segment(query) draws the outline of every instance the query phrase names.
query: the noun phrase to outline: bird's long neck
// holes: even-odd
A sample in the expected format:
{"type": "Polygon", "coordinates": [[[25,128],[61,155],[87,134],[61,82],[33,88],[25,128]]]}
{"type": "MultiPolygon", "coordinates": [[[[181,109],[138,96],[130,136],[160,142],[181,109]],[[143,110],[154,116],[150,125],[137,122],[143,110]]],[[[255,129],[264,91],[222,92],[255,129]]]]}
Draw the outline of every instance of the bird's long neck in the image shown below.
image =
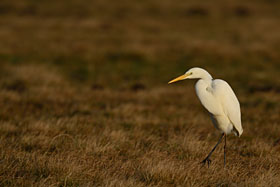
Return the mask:
{"type": "Polygon", "coordinates": [[[213,78],[212,77],[207,71],[204,71],[201,76],[201,80],[202,80],[206,83],[210,85],[212,81],[213,78]]]}

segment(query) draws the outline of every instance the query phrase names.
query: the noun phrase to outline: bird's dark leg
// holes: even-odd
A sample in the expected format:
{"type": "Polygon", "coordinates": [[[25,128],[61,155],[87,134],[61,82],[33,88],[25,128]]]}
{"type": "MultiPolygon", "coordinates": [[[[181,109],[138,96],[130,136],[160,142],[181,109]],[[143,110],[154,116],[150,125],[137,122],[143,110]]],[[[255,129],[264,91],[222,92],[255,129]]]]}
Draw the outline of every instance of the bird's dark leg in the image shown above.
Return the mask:
{"type": "Polygon", "coordinates": [[[211,162],[210,158],[212,154],[215,150],[217,146],[221,143],[222,139],[225,135],[225,134],[224,132],[220,138],[217,143],[208,155],[201,163],[205,164],[207,161],[208,166],[208,168],[211,162]]]}
{"type": "Polygon", "coordinates": [[[225,138],[224,151],[224,168],[226,165],[226,135],[225,133],[225,138]]]}

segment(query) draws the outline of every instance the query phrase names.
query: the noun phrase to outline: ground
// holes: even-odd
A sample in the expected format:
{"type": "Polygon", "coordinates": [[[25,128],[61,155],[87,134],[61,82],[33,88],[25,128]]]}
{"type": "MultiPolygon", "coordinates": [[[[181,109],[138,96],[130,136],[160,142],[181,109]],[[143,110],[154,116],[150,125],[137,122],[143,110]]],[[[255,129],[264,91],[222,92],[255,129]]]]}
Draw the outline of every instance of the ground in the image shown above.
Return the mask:
{"type": "Polygon", "coordinates": [[[280,167],[280,78],[280,47],[279,2],[275,0],[235,1],[216,0],[212,1],[155,0],[147,1],[71,0],[53,1],[1,0],[0,5],[0,153],[0,186],[280,186],[280,167]],[[233,135],[228,136],[227,165],[223,168],[223,146],[219,146],[212,158],[212,162],[209,168],[200,164],[219,138],[220,134],[213,126],[207,113],[195,95],[193,80],[183,81],[168,86],[167,82],[183,73],[193,66],[202,67],[209,71],[213,77],[226,80],[232,87],[240,101],[242,113],[242,121],[244,132],[240,138],[233,135]]]}

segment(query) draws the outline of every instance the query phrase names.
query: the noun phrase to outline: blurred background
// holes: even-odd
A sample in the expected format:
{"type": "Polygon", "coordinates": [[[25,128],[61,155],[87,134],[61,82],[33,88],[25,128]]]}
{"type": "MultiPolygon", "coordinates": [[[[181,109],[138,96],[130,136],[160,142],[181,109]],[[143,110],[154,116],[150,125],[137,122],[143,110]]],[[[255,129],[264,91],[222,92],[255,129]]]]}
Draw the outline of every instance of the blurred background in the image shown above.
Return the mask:
{"type": "MultiPolygon", "coordinates": [[[[206,185],[201,179],[206,176],[198,172],[185,173],[185,167],[175,171],[175,178],[156,170],[151,173],[148,167],[158,162],[145,159],[156,158],[166,159],[165,165],[172,163],[184,163],[188,169],[195,159],[202,158],[215,142],[217,135],[211,123],[195,95],[192,81],[188,81],[167,85],[168,81],[182,74],[192,67],[203,67],[214,77],[226,80],[234,89],[241,103],[244,129],[243,140],[229,139],[234,144],[244,142],[237,148],[232,148],[234,162],[239,164],[234,171],[242,173],[242,168],[253,157],[257,163],[264,163],[258,169],[267,171],[271,179],[258,177],[254,163],[247,167],[246,175],[247,183],[231,175],[237,184],[250,185],[262,184],[268,186],[277,182],[277,168],[270,168],[279,162],[279,156],[257,160],[264,154],[279,150],[280,81],[279,77],[280,69],[280,2],[276,0],[221,0],[207,1],[185,0],[59,0],[0,0],[0,104],[1,180],[2,184],[25,185],[35,184],[56,185],[79,185],[83,184],[118,185],[166,185],[172,180],[174,185],[187,185],[180,175],[189,176],[196,185],[206,185]],[[114,174],[125,162],[127,168],[118,174],[114,174]],[[191,147],[185,140],[187,133],[189,142],[196,142],[196,147],[191,147]],[[77,157],[87,158],[87,163],[81,163],[77,157]],[[136,167],[137,163],[142,163],[141,169],[136,167]],[[139,152],[133,152],[136,146],[139,152]]],[[[209,181],[213,184],[226,179],[222,175],[209,177],[209,181]]]]}
{"type": "Polygon", "coordinates": [[[279,72],[279,45],[280,35],[278,1],[271,0],[267,1],[260,0],[254,1],[206,1],[202,2],[177,0],[173,1],[168,0],[136,1],[121,0],[117,2],[100,0],[91,1],[87,0],[79,1],[74,0],[66,1],[42,1],[2,0],[0,4],[1,24],[0,37],[1,41],[0,52],[1,65],[39,65],[56,69],[72,81],[82,84],[86,83],[111,88],[126,88],[136,83],[148,87],[163,85],[171,78],[184,72],[191,67],[198,66],[206,69],[216,77],[221,77],[235,84],[240,84],[238,89],[249,89],[248,84],[254,87],[261,87],[268,84],[279,86],[279,79],[274,78],[279,72]]]}

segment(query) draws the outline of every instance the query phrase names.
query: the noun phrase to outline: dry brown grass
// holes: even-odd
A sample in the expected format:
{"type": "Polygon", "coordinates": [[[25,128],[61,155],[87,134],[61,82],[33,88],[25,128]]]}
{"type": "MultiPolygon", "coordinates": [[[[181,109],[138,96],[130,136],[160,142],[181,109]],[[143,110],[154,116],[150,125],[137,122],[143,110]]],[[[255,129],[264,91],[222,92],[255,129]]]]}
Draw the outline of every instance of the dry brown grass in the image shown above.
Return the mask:
{"type": "Polygon", "coordinates": [[[1,0],[0,5],[0,134],[0,186],[279,186],[280,170],[280,124],[280,81],[279,76],[280,48],[279,1],[217,1],[207,3],[176,0],[130,1],[126,0],[116,1],[43,1],[1,0]],[[204,167],[199,163],[212,148],[219,136],[195,95],[192,81],[187,81],[173,85],[166,85],[169,80],[182,73],[192,66],[200,66],[206,68],[215,78],[222,78],[231,83],[241,103],[244,133],[240,138],[228,136],[228,147],[227,168],[223,168],[223,151],[221,145],[214,154],[210,168],[204,167]]]}

